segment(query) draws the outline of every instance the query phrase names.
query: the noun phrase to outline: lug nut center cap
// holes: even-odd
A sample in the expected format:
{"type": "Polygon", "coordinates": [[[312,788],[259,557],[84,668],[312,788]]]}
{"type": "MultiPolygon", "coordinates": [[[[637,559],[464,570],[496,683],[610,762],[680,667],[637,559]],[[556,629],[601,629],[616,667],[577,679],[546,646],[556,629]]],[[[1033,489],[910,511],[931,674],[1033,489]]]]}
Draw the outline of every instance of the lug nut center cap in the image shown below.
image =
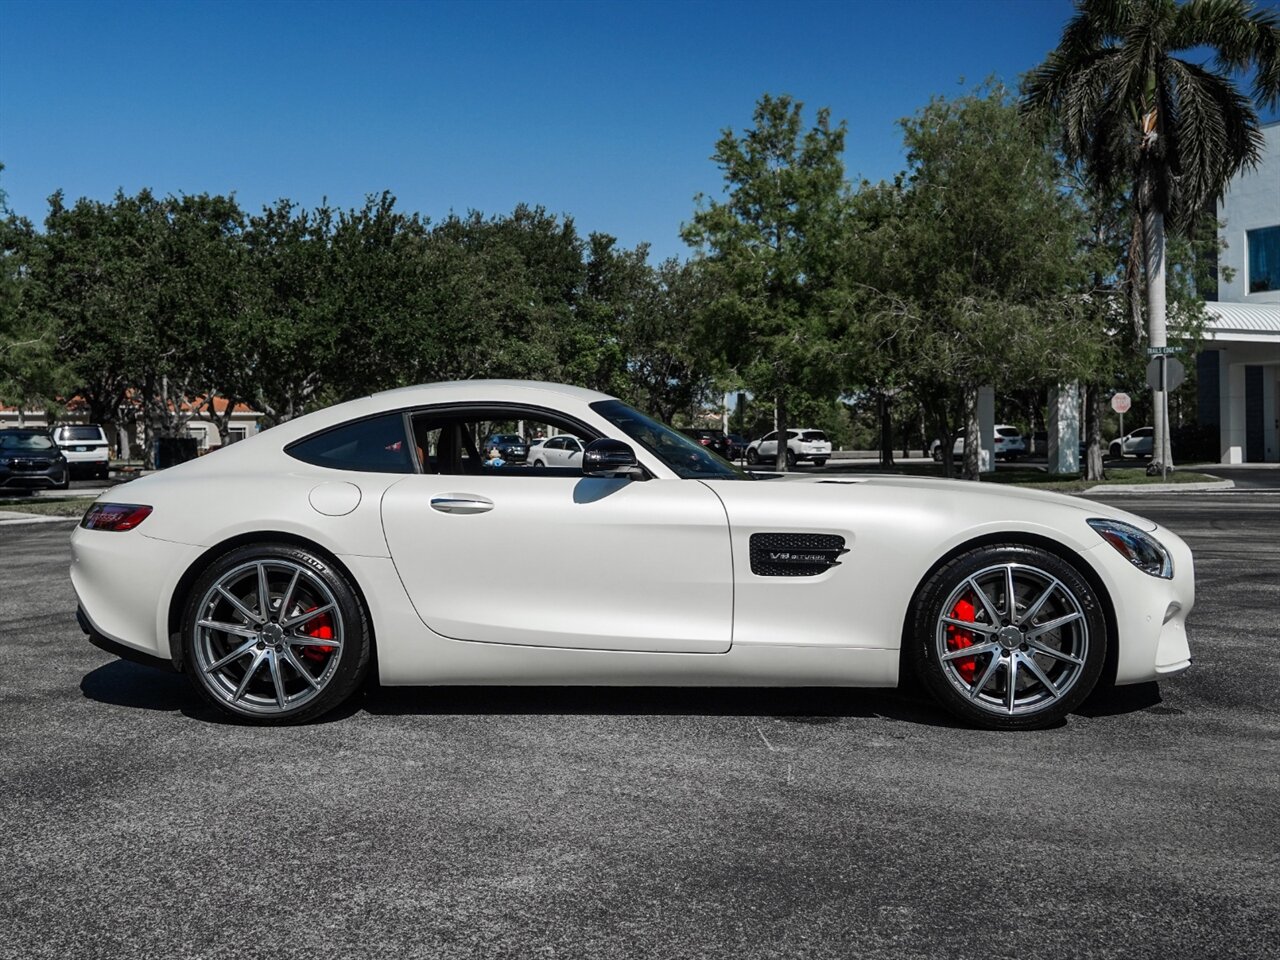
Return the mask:
{"type": "Polygon", "coordinates": [[[1023,631],[1019,628],[1014,626],[1009,626],[1001,628],[996,636],[997,640],[1004,649],[1009,650],[1017,649],[1024,641],[1023,631]]]}
{"type": "Polygon", "coordinates": [[[273,645],[278,645],[282,642],[284,635],[284,629],[277,623],[268,623],[262,628],[261,635],[263,640],[267,643],[273,645]]]}

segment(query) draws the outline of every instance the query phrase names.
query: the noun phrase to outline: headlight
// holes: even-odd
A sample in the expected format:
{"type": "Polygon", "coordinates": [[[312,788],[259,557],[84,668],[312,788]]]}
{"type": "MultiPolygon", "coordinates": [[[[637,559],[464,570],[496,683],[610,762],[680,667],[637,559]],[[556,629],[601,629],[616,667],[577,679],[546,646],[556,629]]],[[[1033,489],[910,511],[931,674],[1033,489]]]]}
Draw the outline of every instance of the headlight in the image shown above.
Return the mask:
{"type": "Polygon", "coordinates": [[[1173,578],[1173,564],[1171,554],[1158,540],[1133,525],[1114,520],[1095,518],[1086,522],[1105,540],[1135,566],[1152,576],[1168,579],[1173,578]]]}

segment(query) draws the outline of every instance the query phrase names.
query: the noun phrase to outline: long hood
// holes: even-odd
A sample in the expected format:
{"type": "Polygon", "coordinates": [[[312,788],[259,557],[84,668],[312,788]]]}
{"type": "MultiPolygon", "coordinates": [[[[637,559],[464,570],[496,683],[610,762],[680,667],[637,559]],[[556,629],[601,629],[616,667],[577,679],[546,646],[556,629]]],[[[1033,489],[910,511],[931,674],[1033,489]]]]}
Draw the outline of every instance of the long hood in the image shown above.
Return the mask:
{"type": "Polygon", "coordinates": [[[932,501],[946,501],[962,507],[965,502],[970,502],[984,513],[1004,505],[1021,512],[1039,505],[1051,510],[1067,508],[1085,512],[1094,517],[1104,517],[1124,521],[1150,532],[1158,529],[1158,525],[1147,518],[1089,499],[1005,484],[891,475],[872,475],[865,477],[828,477],[788,474],[783,482],[809,485],[853,485],[880,490],[901,490],[905,496],[922,496],[932,501]]]}

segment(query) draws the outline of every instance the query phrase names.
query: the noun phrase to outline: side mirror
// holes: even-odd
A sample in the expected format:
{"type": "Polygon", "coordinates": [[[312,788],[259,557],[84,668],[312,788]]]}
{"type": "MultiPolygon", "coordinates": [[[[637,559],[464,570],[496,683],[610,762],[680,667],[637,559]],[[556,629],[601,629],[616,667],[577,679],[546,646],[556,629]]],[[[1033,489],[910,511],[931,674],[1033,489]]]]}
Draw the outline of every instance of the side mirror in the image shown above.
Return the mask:
{"type": "Polygon", "coordinates": [[[602,477],[615,477],[620,475],[638,479],[644,476],[643,470],[638,463],[633,450],[627,443],[611,438],[600,438],[589,443],[583,452],[582,471],[585,476],[602,477]]]}

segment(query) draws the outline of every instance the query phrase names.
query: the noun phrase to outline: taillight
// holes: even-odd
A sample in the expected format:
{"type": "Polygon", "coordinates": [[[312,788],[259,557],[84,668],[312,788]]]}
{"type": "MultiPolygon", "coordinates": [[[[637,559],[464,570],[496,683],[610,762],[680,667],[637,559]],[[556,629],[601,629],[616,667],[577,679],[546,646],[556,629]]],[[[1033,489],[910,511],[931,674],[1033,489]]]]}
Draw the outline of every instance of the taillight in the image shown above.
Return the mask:
{"type": "Polygon", "coordinates": [[[153,507],[145,505],[109,503],[93,503],[82,518],[80,526],[87,529],[121,532],[133,529],[143,522],[152,512],[153,507]]]}

